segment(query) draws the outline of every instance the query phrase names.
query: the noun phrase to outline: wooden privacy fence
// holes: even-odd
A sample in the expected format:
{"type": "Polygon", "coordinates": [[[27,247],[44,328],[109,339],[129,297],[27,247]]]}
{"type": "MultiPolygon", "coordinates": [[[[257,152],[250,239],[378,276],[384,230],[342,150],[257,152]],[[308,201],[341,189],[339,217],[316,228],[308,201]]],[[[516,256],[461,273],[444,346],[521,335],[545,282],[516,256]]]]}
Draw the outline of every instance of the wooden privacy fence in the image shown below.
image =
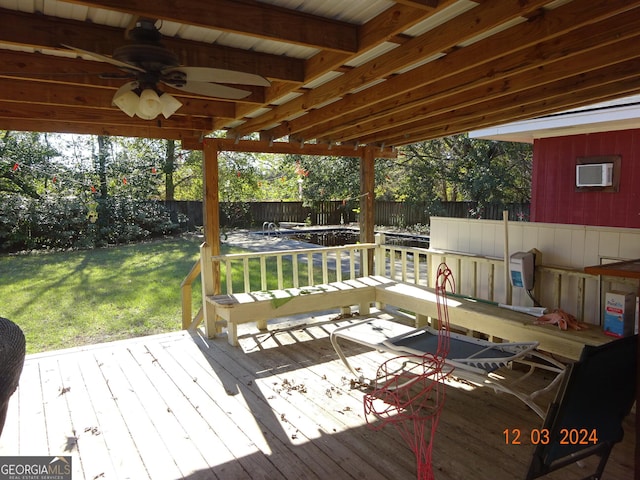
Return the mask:
{"type": "MultiPolygon", "coordinates": [[[[358,205],[350,202],[336,201],[328,201],[316,202],[310,206],[300,202],[220,202],[220,216],[221,226],[238,227],[260,226],[263,222],[284,223],[307,223],[311,225],[335,225],[357,222],[358,216],[355,210],[358,205]]],[[[486,204],[479,208],[477,202],[443,202],[432,204],[376,200],[375,207],[375,225],[401,227],[419,224],[428,225],[430,215],[460,218],[477,218],[503,220],[503,210],[509,211],[509,221],[529,221],[530,203],[486,204]]],[[[202,201],[165,201],[164,204],[175,217],[180,213],[189,218],[187,223],[190,230],[203,225],[202,201]]]]}

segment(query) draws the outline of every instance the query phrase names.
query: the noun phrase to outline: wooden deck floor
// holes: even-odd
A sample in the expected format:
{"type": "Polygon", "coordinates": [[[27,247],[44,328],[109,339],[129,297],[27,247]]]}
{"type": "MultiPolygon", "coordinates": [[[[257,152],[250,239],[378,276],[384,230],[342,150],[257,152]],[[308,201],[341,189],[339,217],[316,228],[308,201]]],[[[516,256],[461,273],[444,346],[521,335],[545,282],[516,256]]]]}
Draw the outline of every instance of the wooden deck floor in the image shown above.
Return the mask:
{"type": "MultiPolygon", "coordinates": [[[[180,332],[27,357],[19,389],[12,398],[4,433],[0,439],[0,455],[73,455],[74,479],[217,479],[221,480],[268,479],[335,479],[402,480],[415,478],[414,457],[394,430],[371,431],[363,418],[362,391],[350,389],[347,373],[331,347],[328,334],[338,323],[317,323],[303,328],[244,336],[240,348],[229,347],[224,336],[211,342],[198,335],[180,332]]],[[[542,424],[537,416],[514,398],[485,389],[464,390],[450,387],[434,445],[436,480],[510,480],[523,478],[533,448],[529,445],[506,445],[503,430],[518,428],[527,433],[542,424]]],[[[627,419],[625,441],[616,447],[605,471],[605,479],[632,479],[634,438],[633,417],[627,419]]],[[[381,354],[357,349],[347,351],[354,363],[371,369],[383,359],[381,354]]],[[[585,470],[574,465],[547,478],[571,480],[586,476],[585,470]]]]}

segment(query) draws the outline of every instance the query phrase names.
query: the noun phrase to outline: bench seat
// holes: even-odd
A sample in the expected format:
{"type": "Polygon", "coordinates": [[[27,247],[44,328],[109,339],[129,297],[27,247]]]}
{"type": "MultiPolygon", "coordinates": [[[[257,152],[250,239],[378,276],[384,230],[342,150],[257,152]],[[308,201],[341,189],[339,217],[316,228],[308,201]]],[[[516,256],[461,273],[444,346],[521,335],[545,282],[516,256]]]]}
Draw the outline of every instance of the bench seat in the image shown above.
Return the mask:
{"type": "MultiPolygon", "coordinates": [[[[352,305],[359,305],[361,314],[368,314],[370,304],[375,298],[374,282],[368,277],[305,287],[244,293],[207,296],[206,300],[214,308],[214,318],[220,318],[226,321],[229,344],[238,345],[237,332],[237,325],[244,323],[257,322],[259,328],[264,329],[269,319],[337,308],[347,309],[352,305]]],[[[207,330],[210,333],[215,326],[208,325],[207,330]]]]}
{"type": "MultiPolygon", "coordinates": [[[[605,335],[597,325],[583,331],[562,331],[556,326],[534,324],[536,318],[530,315],[502,308],[489,302],[451,295],[447,298],[450,323],[465,330],[476,331],[490,336],[514,342],[538,341],[540,350],[574,360],[578,360],[585,345],[596,346],[606,343],[612,339],[605,335]]],[[[437,307],[435,290],[427,287],[394,281],[384,277],[375,276],[371,277],[378,282],[376,288],[376,302],[393,306],[425,316],[437,318],[437,307]]]]}
{"type": "MultiPolygon", "coordinates": [[[[362,315],[368,315],[370,303],[392,306],[416,314],[417,318],[428,317],[437,318],[437,307],[435,291],[431,288],[392,280],[383,276],[369,276],[322,285],[256,292],[209,296],[205,299],[214,310],[214,318],[223,320],[226,324],[229,343],[237,346],[237,324],[257,322],[260,329],[264,329],[270,319],[358,305],[362,315]]],[[[452,326],[465,330],[479,332],[494,338],[507,340],[511,342],[538,342],[540,350],[574,360],[579,359],[584,345],[599,346],[611,340],[597,326],[583,331],[562,331],[555,326],[534,324],[535,317],[522,313],[502,308],[490,302],[457,296],[448,296],[449,315],[452,326]]],[[[217,325],[207,325],[207,333],[212,337],[218,329],[217,325]]]]}

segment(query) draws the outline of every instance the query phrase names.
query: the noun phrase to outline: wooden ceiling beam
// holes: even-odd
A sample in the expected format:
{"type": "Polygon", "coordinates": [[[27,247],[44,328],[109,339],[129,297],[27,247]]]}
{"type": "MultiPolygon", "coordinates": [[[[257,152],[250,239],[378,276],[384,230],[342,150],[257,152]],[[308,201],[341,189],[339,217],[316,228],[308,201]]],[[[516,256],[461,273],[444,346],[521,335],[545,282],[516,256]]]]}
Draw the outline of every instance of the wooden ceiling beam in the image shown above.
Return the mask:
{"type": "MultiPolygon", "coordinates": [[[[20,79],[88,87],[109,87],[115,90],[125,83],[131,81],[131,78],[103,78],[104,75],[118,75],[124,73],[108,64],[75,58],[59,57],[37,53],[14,52],[0,49],[0,77],[20,79]]],[[[226,113],[230,112],[229,107],[234,106],[235,102],[208,97],[200,96],[172,88],[167,85],[162,85],[161,89],[170,93],[180,99],[198,99],[213,105],[219,105],[221,109],[227,108],[226,113]]],[[[253,104],[253,108],[258,104],[264,103],[265,97],[265,91],[264,87],[242,86],[253,93],[239,102],[253,104]]]]}
{"type": "MultiPolygon", "coordinates": [[[[329,71],[336,70],[355,57],[362,54],[384,42],[396,43],[398,35],[433,15],[436,11],[421,11],[411,6],[399,4],[394,5],[366,23],[358,27],[359,49],[356,54],[345,54],[324,50],[307,60],[305,68],[305,78],[307,82],[314,80],[329,71]]],[[[441,0],[437,10],[442,10],[458,0],[441,0]]]]}
{"type": "MultiPolygon", "coordinates": [[[[497,62],[504,64],[518,52],[524,51],[528,48],[536,59],[536,45],[544,41],[551,42],[549,56],[559,56],[564,53],[552,44],[554,39],[586,25],[593,25],[594,21],[608,19],[637,7],[640,2],[636,2],[632,5],[623,1],[602,1],[597,4],[583,0],[572,2],[544,15],[501,32],[489,38],[450,53],[444,57],[424,65],[402,75],[398,75],[368,89],[348,96],[325,107],[313,111],[272,130],[271,137],[276,138],[292,134],[307,138],[315,138],[316,134],[323,135],[340,129],[342,125],[352,124],[363,118],[370,118],[390,106],[413,101],[422,95],[436,96],[431,87],[436,82],[456,82],[464,74],[472,82],[481,78],[491,79],[500,74],[505,75],[512,72],[507,67],[501,68],[493,65],[497,62]],[[589,8],[585,8],[585,3],[589,3],[589,8]]],[[[523,58],[521,68],[527,66],[531,59],[523,58]]],[[[629,12],[628,17],[633,17],[636,12],[629,12]]]]}
{"type": "Polygon", "coordinates": [[[294,154],[318,156],[353,157],[361,157],[365,148],[374,148],[374,158],[397,158],[397,152],[390,148],[369,147],[340,145],[334,145],[323,143],[313,143],[277,142],[246,140],[242,140],[214,138],[205,138],[203,142],[211,142],[216,144],[218,150],[225,151],[284,154],[294,154]]]}
{"type": "Polygon", "coordinates": [[[208,118],[174,115],[167,119],[161,116],[153,120],[144,120],[137,117],[131,117],[116,109],[111,110],[94,108],[82,108],[66,106],[57,106],[53,109],[51,105],[30,104],[0,101],[0,117],[24,120],[62,121],[63,122],[108,125],[152,126],[183,130],[212,131],[212,120],[208,118]]]}
{"type": "MultiPolygon", "coordinates": [[[[468,117],[468,118],[445,127],[435,128],[418,132],[407,133],[397,138],[391,137],[385,139],[384,145],[390,145],[397,147],[414,143],[431,140],[447,136],[469,132],[471,130],[494,126],[504,122],[496,121],[494,116],[489,115],[478,117],[468,117]]],[[[598,95],[598,92],[585,92],[582,103],[572,103],[569,108],[576,108],[582,106],[587,106],[597,102],[601,102],[608,101],[638,93],[637,85],[634,85],[633,80],[629,80],[621,89],[616,88],[614,93],[598,95]]],[[[509,122],[529,119],[551,114],[556,110],[544,109],[537,110],[531,105],[527,113],[522,113],[518,114],[514,112],[509,115],[503,113],[500,117],[504,116],[510,119],[509,122]]]]}
{"type": "MultiPolygon", "coordinates": [[[[25,45],[37,49],[66,50],[60,44],[64,43],[104,55],[110,56],[116,48],[126,43],[124,29],[42,15],[28,14],[0,8],[0,17],[3,21],[0,31],[0,42],[19,45],[25,45]]],[[[229,69],[258,74],[272,79],[299,83],[304,80],[304,60],[212,44],[208,45],[198,42],[163,36],[162,43],[176,54],[183,65],[229,69]]],[[[113,67],[104,63],[94,62],[104,66],[113,67]]]]}
{"type": "MultiPolygon", "coordinates": [[[[366,23],[358,27],[359,43],[359,51],[355,54],[349,54],[326,50],[322,50],[306,61],[304,77],[306,83],[313,81],[329,72],[338,70],[347,62],[375,47],[384,41],[392,41],[402,32],[431,16],[435,13],[416,9],[408,6],[395,4],[366,23]]],[[[272,97],[275,99],[293,92],[304,92],[297,86],[291,85],[287,88],[283,88],[272,97]]],[[[238,110],[238,119],[249,114],[254,110],[249,106],[240,106],[238,110]]],[[[439,10],[453,4],[457,0],[441,0],[439,10]]],[[[273,89],[269,89],[270,95],[273,89]]]]}
{"type": "MultiPolygon", "coordinates": [[[[356,121],[352,115],[345,115],[343,125],[335,125],[331,133],[324,135],[318,132],[312,137],[337,142],[353,140],[387,128],[391,125],[395,127],[414,122],[468,104],[480,103],[488,98],[494,98],[559,80],[582,72],[586,72],[635,57],[638,53],[624,47],[626,42],[637,42],[640,29],[640,16],[628,15],[625,22],[616,17],[603,22],[597,33],[587,34],[591,31],[589,25],[556,40],[541,43],[524,51],[466,71],[452,79],[446,78],[436,82],[410,98],[402,97],[404,104],[392,98],[373,106],[356,121]],[[560,59],[551,54],[557,47],[564,53],[560,59]]],[[[304,131],[300,136],[305,137],[304,131]]]]}
{"type": "MultiPolygon", "coordinates": [[[[475,1],[467,12],[458,13],[414,39],[405,34],[408,28],[440,12],[457,0],[399,0],[364,25],[348,25],[348,30],[356,32],[356,50],[315,46],[317,53],[306,61],[168,37],[162,41],[188,65],[203,66],[199,58],[217,68],[227,68],[216,61],[232,64],[237,56],[243,55],[236,70],[262,74],[261,67],[272,68],[271,88],[257,88],[247,101],[224,101],[190,95],[166,88],[185,105],[167,121],[163,117],[150,121],[128,117],[110,104],[114,91],[129,78],[101,78],[100,73],[121,74],[121,70],[107,63],[80,59],[72,52],[65,57],[59,41],[107,55],[125,42],[123,29],[0,8],[3,28],[0,32],[0,124],[41,130],[174,138],[197,147],[204,134],[243,122],[231,134],[259,131],[263,140],[289,134],[290,139],[304,138],[322,152],[339,147],[349,152],[359,144],[399,145],[520,118],[542,114],[640,90],[636,78],[640,62],[633,52],[640,38],[640,0],[573,0],[565,3],[548,0],[475,1]],[[385,42],[398,45],[394,50],[375,58],[363,56],[385,42]],[[330,72],[340,72],[342,76],[313,89],[307,85],[330,72]],[[41,53],[5,49],[21,42],[41,53]],[[297,91],[301,97],[283,103],[283,96],[297,91]],[[561,5],[551,10],[545,8],[550,3],[561,5]],[[270,67],[280,60],[287,62],[270,67]]],[[[143,11],[168,11],[167,2],[149,0],[77,0],[85,5],[124,9],[125,14],[114,12],[121,24],[143,11]]],[[[324,25],[325,19],[253,0],[213,0],[212,5],[249,7],[254,12],[272,10],[268,23],[281,14],[299,19],[303,24],[309,16],[313,25],[324,25]]],[[[241,36],[246,19],[234,10],[233,18],[217,19],[241,36]]],[[[252,32],[248,35],[278,41],[283,45],[296,43],[270,35],[267,24],[250,27],[267,33],[266,38],[252,32]]],[[[185,19],[202,10],[201,1],[186,0],[185,19]]],[[[207,18],[184,22],[178,34],[191,34],[191,25],[200,26],[207,18]]],[[[174,22],[183,12],[168,12],[174,22]]],[[[166,31],[174,34],[173,24],[165,22],[166,31]]],[[[223,30],[214,27],[210,39],[223,30]]]]}
{"type": "Polygon", "coordinates": [[[525,8],[519,0],[509,0],[500,2],[489,2],[475,7],[452,20],[408,41],[402,46],[371,60],[347,73],[312,90],[293,100],[275,108],[270,112],[255,119],[249,120],[232,131],[231,135],[241,137],[254,131],[263,129],[280,122],[302,111],[307,111],[316,106],[346,95],[352,91],[378,79],[384,78],[406,67],[445,51],[484,32],[491,30],[501,23],[514,19],[545,4],[548,0],[534,0],[527,3],[525,8]]]}
{"type": "Polygon", "coordinates": [[[437,7],[431,8],[426,11],[421,11],[418,5],[413,2],[397,3],[358,28],[360,49],[359,53],[366,51],[373,47],[378,45],[383,42],[397,42],[397,37],[405,31],[419,23],[429,18],[439,11],[443,10],[456,2],[458,0],[439,0],[437,7]]]}
{"type": "Polygon", "coordinates": [[[23,119],[18,119],[0,116],[0,130],[25,131],[78,134],[149,138],[177,140],[185,142],[193,142],[201,138],[202,132],[188,130],[172,129],[164,127],[160,128],[153,126],[110,125],[88,124],[62,121],[23,119]]]}
{"type": "MultiPolygon", "coordinates": [[[[541,95],[549,95],[548,105],[558,111],[578,106],[559,97],[566,96],[566,92],[571,92],[570,98],[575,98],[576,92],[588,90],[605,85],[615,89],[618,82],[627,81],[637,75],[640,59],[633,58],[614,65],[609,65],[571,76],[562,75],[556,78],[552,75],[545,75],[546,80],[533,85],[516,81],[508,82],[516,87],[503,91],[488,87],[480,87],[465,94],[466,101],[463,100],[454,105],[436,101],[429,109],[429,113],[416,114],[413,121],[390,123],[383,127],[370,130],[368,134],[357,135],[361,143],[380,143],[387,137],[397,137],[407,133],[423,131],[426,126],[434,128],[451,124],[453,116],[463,113],[471,117],[490,108],[492,114],[502,111],[508,111],[513,102],[520,106],[541,101],[541,95]]],[[[499,119],[501,124],[513,120],[507,117],[499,119]]],[[[348,136],[344,141],[352,141],[348,136]]]]}
{"type": "MultiPolygon", "coordinates": [[[[637,71],[640,64],[637,60],[627,65],[627,72],[615,78],[605,73],[607,80],[580,83],[577,81],[561,82],[511,96],[498,101],[489,101],[484,104],[460,109],[435,117],[428,122],[409,128],[388,130],[378,137],[386,145],[398,146],[466,132],[472,129],[477,129],[525,119],[529,119],[584,106],[598,102],[626,96],[638,92],[637,71]],[[567,95],[567,88],[571,89],[571,95],[567,95]]],[[[377,135],[373,135],[362,140],[376,143],[377,135]]]]}
{"type": "MultiPolygon", "coordinates": [[[[40,104],[47,105],[51,108],[62,106],[107,109],[125,114],[111,104],[115,89],[63,84],[56,84],[12,78],[4,78],[0,76],[0,100],[4,101],[19,102],[26,104],[40,104]]],[[[233,119],[235,114],[235,106],[229,102],[220,102],[213,100],[196,99],[176,96],[183,104],[175,115],[186,115],[229,120],[233,119]]]]}
{"type": "Polygon", "coordinates": [[[423,9],[431,10],[438,7],[439,1],[437,0],[396,0],[397,3],[423,9]]]}
{"type": "Polygon", "coordinates": [[[102,78],[103,75],[119,75],[125,73],[111,65],[98,62],[85,60],[78,58],[57,57],[40,53],[30,53],[0,49],[0,76],[7,78],[14,78],[27,80],[48,81],[55,83],[66,83],[72,85],[91,85],[101,87],[111,87],[115,89],[131,79],[114,79],[102,78]]]}
{"type": "Polygon", "coordinates": [[[357,27],[351,24],[308,14],[254,1],[210,0],[205,4],[200,0],[181,0],[177,6],[174,2],[151,0],[72,0],[74,3],[124,12],[139,16],[160,19],[229,32],[242,34],[275,41],[282,41],[315,48],[339,51],[347,53],[358,51],[357,27]]]}

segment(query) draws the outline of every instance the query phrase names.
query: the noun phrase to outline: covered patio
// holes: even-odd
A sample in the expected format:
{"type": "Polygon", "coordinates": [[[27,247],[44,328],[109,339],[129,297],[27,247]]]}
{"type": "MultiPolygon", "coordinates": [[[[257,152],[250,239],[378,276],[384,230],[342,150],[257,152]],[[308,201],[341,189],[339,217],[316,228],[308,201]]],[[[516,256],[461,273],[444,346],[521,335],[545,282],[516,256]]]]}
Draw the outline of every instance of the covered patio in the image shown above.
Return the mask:
{"type": "MultiPolygon", "coordinates": [[[[181,140],[183,148],[204,150],[205,235],[199,267],[205,297],[224,293],[220,270],[219,242],[217,160],[223,150],[353,156],[361,158],[361,244],[374,244],[374,159],[395,156],[403,145],[517,120],[535,117],[638,93],[640,1],[542,0],[529,1],[407,0],[212,1],[155,2],[148,0],[0,0],[0,129],[102,135],[116,135],[181,140]],[[181,106],[157,116],[126,107],[120,97],[130,92],[138,102],[147,90],[176,99],[181,106]],[[117,49],[129,42],[144,58],[117,49]]],[[[369,432],[362,416],[362,392],[350,389],[326,336],[338,322],[298,326],[287,332],[240,334],[240,349],[229,346],[224,337],[212,338],[223,326],[205,300],[203,306],[205,333],[196,330],[67,352],[53,352],[28,358],[20,389],[11,404],[10,419],[0,442],[1,455],[74,452],[74,470],[84,478],[412,478],[414,458],[393,432],[369,432]]],[[[540,425],[535,414],[488,391],[451,388],[434,454],[438,478],[516,478],[524,474],[531,446],[506,444],[504,430],[530,431],[540,425]]],[[[625,442],[615,448],[606,471],[613,478],[640,478],[637,438],[640,422],[635,414],[627,419],[625,442]]],[[[361,360],[369,366],[380,364],[381,355],[366,353],[361,360]]],[[[549,478],[580,478],[574,466],[549,478]]],[[[373,254],[365,262],[374,266],[373,254]]]]}

